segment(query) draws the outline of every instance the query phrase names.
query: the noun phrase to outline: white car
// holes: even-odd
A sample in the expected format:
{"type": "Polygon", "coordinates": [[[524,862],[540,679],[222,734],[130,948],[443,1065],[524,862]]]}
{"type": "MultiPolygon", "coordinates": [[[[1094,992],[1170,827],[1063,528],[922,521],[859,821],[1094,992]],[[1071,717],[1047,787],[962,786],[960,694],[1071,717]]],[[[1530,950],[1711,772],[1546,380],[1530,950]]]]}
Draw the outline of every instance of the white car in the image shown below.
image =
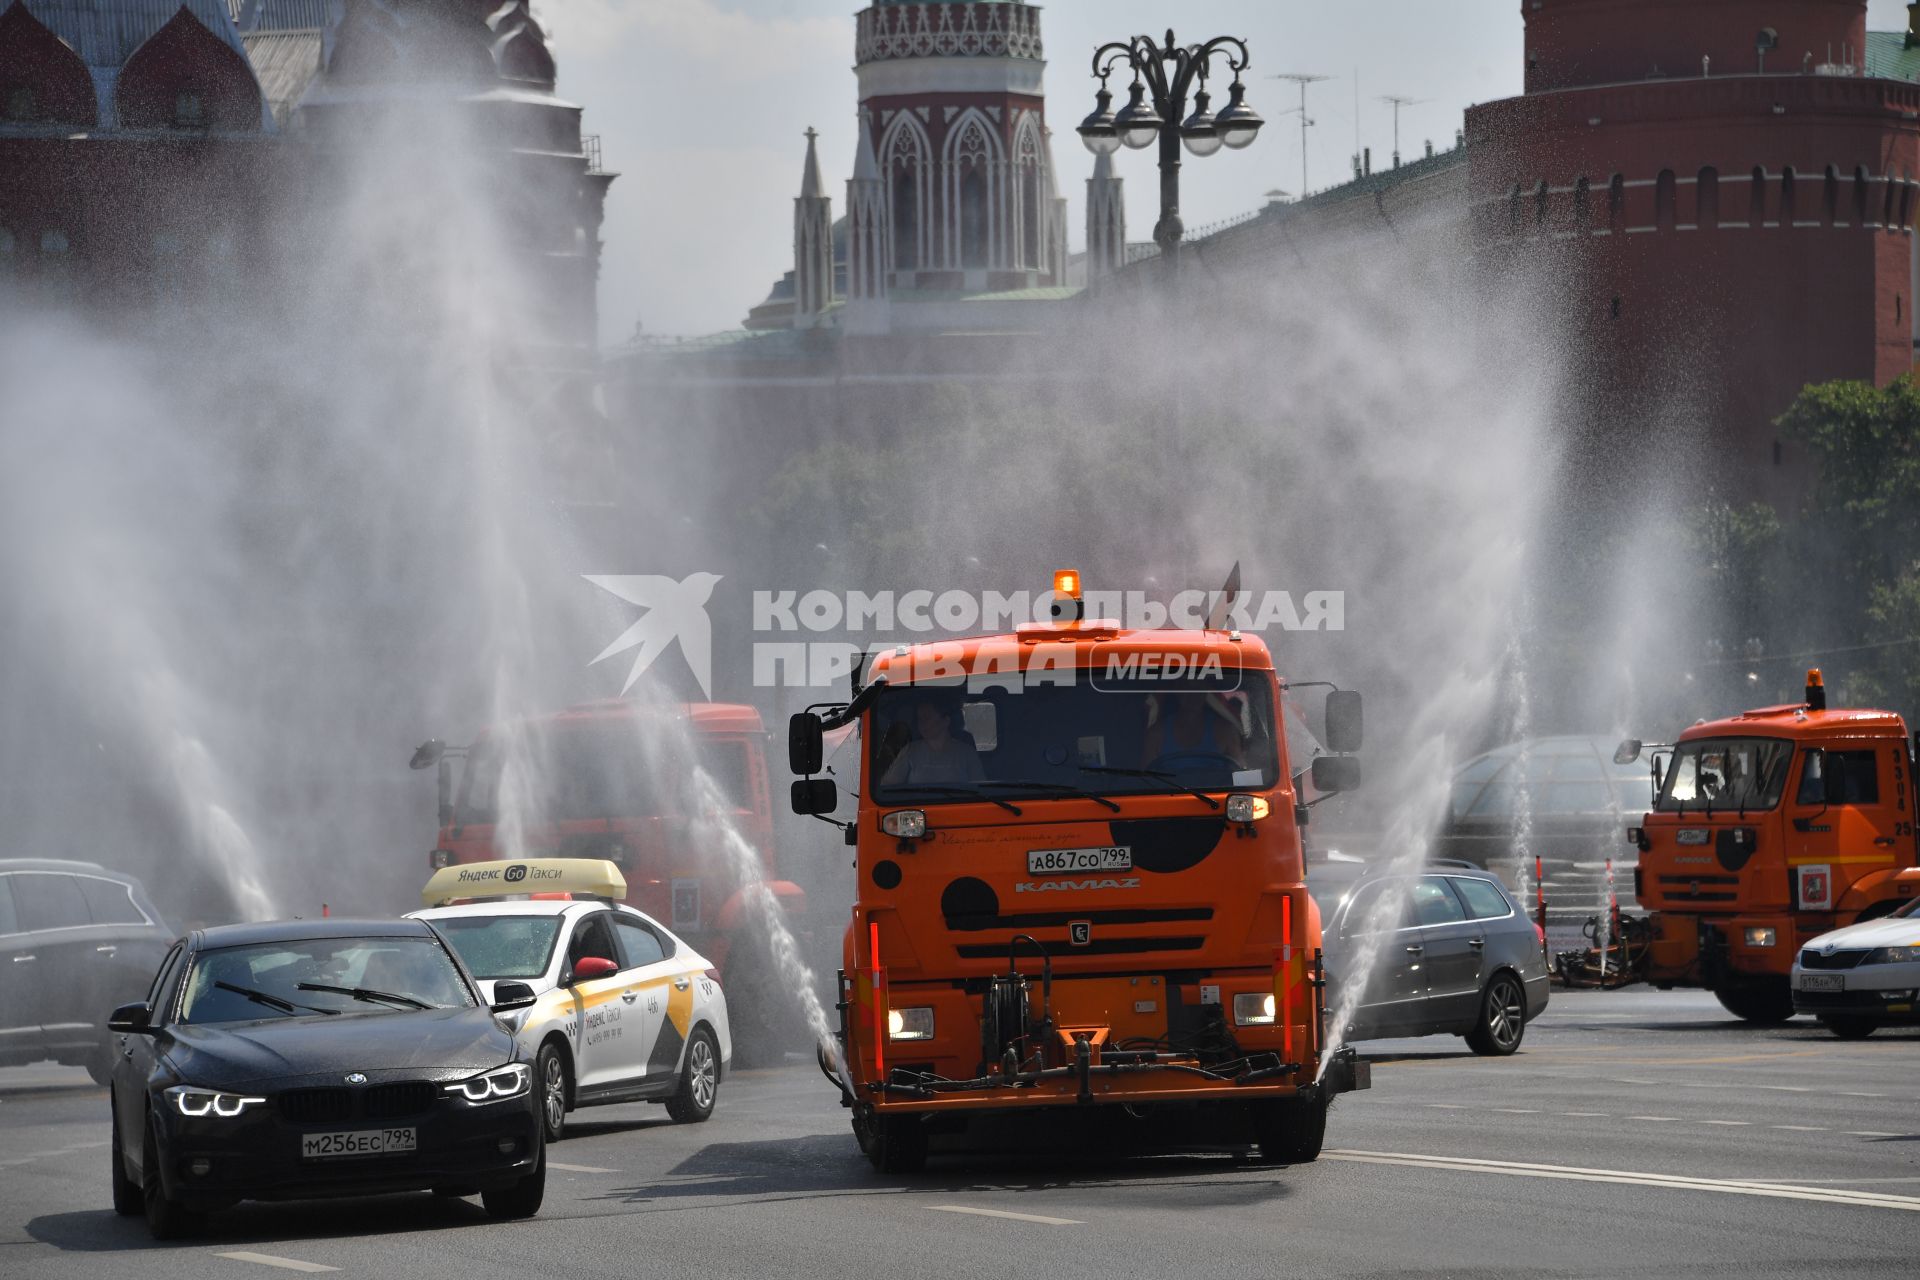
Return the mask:
{"type": "Polygon", "coordinates": [[[1859,923],[1821,935],[1808,942],[1796,957],[1791,977],[1794,1011],[1812,1014],[1837,1035],[1848,1039],[1865,1037],[1882,1025],[1920,1023],[1920,926],[1920,899],[1915,899],[1888,917],[1859,923]]]}
{"type": "Polygon", "coordinates": [[[678,1123],[700,1123],[710,1116],[733,1056],[725,997],[712,964],[652,917],[613,899],[624,896],[625,884],[613,864],[589,860],[543,859],[518,862],[461,864],[438,872],[423,895],[429,902],[462,901],[411,913],[410,918],[428,921],[445,937],[491,999],[493,982],[510,979],[530,985],[538,998],[531,1007],[514,1015],[519,1043],[534,1067],[548,1141],[560,1139],[567,1113],[580,1106],[643,1101],[663,1104],[678,1123]],[[579,901],[583,885],[595,896],[579,901]]]}

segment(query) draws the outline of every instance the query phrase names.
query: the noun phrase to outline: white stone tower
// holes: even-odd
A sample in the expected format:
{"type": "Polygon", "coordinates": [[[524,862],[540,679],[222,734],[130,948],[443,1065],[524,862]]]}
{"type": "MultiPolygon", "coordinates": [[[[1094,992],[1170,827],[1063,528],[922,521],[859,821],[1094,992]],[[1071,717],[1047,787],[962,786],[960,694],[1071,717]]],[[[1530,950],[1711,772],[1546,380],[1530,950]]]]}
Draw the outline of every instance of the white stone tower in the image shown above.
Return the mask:
{"type": "Polygon", "coordinates": [[[812,328],[821,324],[834,297],[834,262],[831,200],[826,191],[817,156],[817,132],[810,127],[806,130],[807,148],[801,192],[795,201],[794,328],[812,328]]]}
{"type": "Polygon", "coordinates": [[[1125,264],[1126,234],[1123,180],[1114,174],[1110,154],[1096,155],[1093,175],[1087,182],[1086,226],[1087,236],[1087,282],[1090,287],[1125,264]]]}

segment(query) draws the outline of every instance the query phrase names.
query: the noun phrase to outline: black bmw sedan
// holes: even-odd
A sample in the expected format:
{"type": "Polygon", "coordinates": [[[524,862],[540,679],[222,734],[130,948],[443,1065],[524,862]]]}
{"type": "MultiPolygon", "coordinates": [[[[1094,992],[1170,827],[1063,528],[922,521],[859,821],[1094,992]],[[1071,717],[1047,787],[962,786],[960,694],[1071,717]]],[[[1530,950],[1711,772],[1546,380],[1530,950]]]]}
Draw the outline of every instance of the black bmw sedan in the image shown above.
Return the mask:
{"type": "Polygon", "coordinates": [[[541,1207],[545,1175],[543,1138],[529,1070],[497,1013],[531,1003],[533,993],[517,982],[497,985],[491,1008],[437,931],[421,921],[354,922],[326,919],[219,927],[195,932],[172,945],[144,1000],[113,1011],[112,1180],[115,1211],[144,1215],[156,1238],[172,1238],[195,1228],[205,1214],[247,1199],[288,1199],[423,1190],[454,1196],[479,1195],[494,1218],[529,1217],[541,1207]]]}

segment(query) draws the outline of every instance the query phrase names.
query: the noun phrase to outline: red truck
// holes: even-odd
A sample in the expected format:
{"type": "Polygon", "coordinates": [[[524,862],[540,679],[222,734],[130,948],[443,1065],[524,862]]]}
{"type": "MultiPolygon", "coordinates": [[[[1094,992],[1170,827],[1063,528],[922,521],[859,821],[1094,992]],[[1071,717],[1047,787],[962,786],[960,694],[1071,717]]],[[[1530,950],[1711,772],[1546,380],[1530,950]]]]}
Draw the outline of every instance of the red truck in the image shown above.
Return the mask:
{"type": "Polygon", "coordinates": [[[747,705],[698,703],[660,706],[614,698],[490,727],[462,749],[433,739],[415,750],[411,768],[438,770],[439,830],[429,868],[518,857],[609,859],[621,869],[628,884],[627,901],[665,923],[721,968],[735,1027],[737,1059],[764,1060],[782,1043],[787,1007],[762,934],[744,895],[756,881],[772,892],[795,931],[804,931],[806,899],[800,886],[779,877],[774,847],[764,725],[757,710],[747,705]],[[706,806],[688,751],[720,793],[722,810],[745,847],[731,854],[696,815],[706,806]],[[451,766],[455,759],[464,763],[456,789],[451,766]]]}

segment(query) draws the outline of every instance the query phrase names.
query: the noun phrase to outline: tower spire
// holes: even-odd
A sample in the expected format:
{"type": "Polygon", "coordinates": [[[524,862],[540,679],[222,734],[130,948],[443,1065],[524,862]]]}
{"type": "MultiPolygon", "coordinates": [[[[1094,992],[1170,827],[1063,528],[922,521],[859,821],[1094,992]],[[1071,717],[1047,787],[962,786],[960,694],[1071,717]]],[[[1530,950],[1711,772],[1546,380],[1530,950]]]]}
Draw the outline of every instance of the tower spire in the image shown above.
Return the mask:
{"type": "Polygon", "coordinates": [[[1087,182],[1087,282],[1090,287],[1125,264],[1126,233],[1123,179],[1114,175],[1110,155],[1096,154],[1093,175],[1087,182]]]}
{"type": "Polygon", "coordinates": [[[834,274],[831,201],[821,176],[817,153],[817,133],[811,126],[806,130],[807,150],[800,195],[795,200],[794,328],[811,328],[821,324],[834,295],[834,274]]]}
{"type": "Polygon", "coordinates": [[[869,110],[859,111],[859,127],[853,176],[848,183],[848,296],[852,303],[876,301],[885,297],[889,236],[889,218],[885,188],[875,154],[869,110]]]}

